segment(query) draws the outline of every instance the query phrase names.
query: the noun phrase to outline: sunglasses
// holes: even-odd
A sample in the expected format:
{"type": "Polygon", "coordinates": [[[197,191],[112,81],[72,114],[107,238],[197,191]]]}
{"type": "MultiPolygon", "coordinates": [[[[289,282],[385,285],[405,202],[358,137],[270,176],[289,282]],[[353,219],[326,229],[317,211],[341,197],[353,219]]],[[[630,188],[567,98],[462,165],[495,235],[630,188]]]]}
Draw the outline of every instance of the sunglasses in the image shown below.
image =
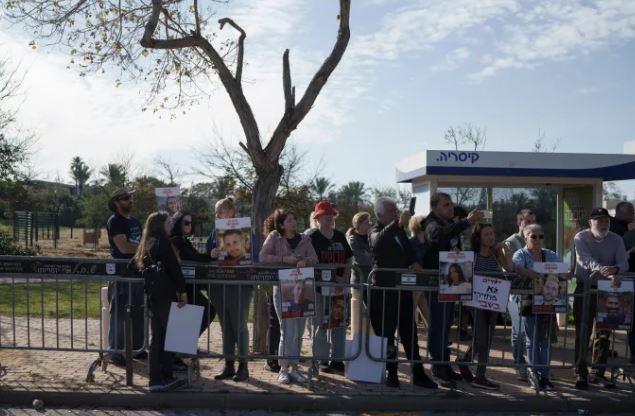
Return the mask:
{"type": "Polygon", "coordinates": [[[545,238],[545,236],[543,235],[537,235],[533,234],[529,236],[531,237],[530,238],[534,240],[537,239],[541,239],[541,240],[545,238]]]}
{"type": "Polygon", "coordinates": [[[183,225],[188,226],[189,226],[193,223],[190,221],[183,221],[183,225]]]}
{"type": "Polygon", "coordinates": [[[117,201],[128,201],[132,198],[131,197],[129,194],[128,196],[124,196],[117,199],[117,201]]]}

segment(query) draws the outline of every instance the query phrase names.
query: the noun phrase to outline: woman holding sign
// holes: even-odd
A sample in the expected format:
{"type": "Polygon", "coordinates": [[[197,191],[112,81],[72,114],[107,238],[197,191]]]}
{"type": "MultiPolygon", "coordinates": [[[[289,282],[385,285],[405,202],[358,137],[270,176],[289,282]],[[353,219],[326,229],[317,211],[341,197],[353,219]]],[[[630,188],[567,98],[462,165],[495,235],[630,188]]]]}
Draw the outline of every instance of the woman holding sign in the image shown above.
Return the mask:
{"type": "MultiPolygon", "coordinates": [[[[275,229],[270,231],[260,252],[259,258],[262,263],[270,263],[285,264],[300,268],[316,265],[318,260],[310,238],[297,232],[297,221],[293,212],[277,208],[273,215],[273,225],[275,229]]],[[[282,312],[282,299],[281,288],[277,285],[273,288],[274,304],[280,323],[280,342],[278,350],[278,354],[282,357],[279,361],[280,367],[278,381],[283,384],[289,384],[293,381],[303,383],[307,378],[298,371],[298,359],[285,359],[284,356],[299,357],[301,353],[302,336],[306,325],[306,318],[302,317],[287,319],[283,319],[282,312]]],[[[293,289],[293,299],[291,307],[297,309],[298,315],[303,316],[303,283],[298,282],[293,289]]],[[[269,223],[265,222],[265,227],[269,223]]]]}
{"type": "Polygon", "coordinates": [[[180,380],[173,377],[172,368],[175,353],[166,351],[164,347],[170,308],[172,302],[179,302],[178,307],[183,307],[188,301],[186,287],[178,259],[168,238],[168,234],[171,224],[166,213],[151,213],[147,218],[140,243],[132,261],[138,270],[142,271],[145,282],[145,288],[151,313],[151,322],[152,338],[149,349],[149,391],[154,392],[161,392],[173,390],[185,384],[184,380],[180,380]]]}
{"type": "MultiPolygon", "coordinates": [[[[553,325],[554,315],[550,314],[533,314],[531,310],[531,302],[523,301],[521,312],[525,336],[528,361],[533,367],[532,371],[538,379],[536,388],[547,390],[553,390],[554,386],[549,379],[549,366],[550,349],[549,332],[553,325]]],[[[534,283],[542,279],[541,275],[533,271],[534,262],[561,262],[560,257],[555,252],[543,248],[545,235],[541,226],[537,224],[527,225],[523,230],[526,246],[513,254],[513,261],[519,275],[528,278],[534,279],[534,283]]],[[[532,384],[537,382],[533,376],[528,378],[532,384]]]]}
{"type": "MultiPolygon", "coordinates": [[[[478,365],[475,378],[467,366],[463,365],[459,366],[461,374],[466,381],[471,382],[473,387],[491,390],[497,390],[500,386],[485,377],[486,368],[485,364],[488,362],[491,344],[494,335],[498,312],[488,310],[473,308],[473,326],[474,330],[473,343],[467,351],[462,360],[470,362],[475,354],[478,358],[478,365]]],[[[511,254],[506,249],[504,245],[497,243],[493,226],[487,223],[479,223],[474,228],[471,238],[471,246],[475,253],[474,272],[484,274],[495,272],[500,272],[504,269],[508,270],[512,268],[511,254]]]]}

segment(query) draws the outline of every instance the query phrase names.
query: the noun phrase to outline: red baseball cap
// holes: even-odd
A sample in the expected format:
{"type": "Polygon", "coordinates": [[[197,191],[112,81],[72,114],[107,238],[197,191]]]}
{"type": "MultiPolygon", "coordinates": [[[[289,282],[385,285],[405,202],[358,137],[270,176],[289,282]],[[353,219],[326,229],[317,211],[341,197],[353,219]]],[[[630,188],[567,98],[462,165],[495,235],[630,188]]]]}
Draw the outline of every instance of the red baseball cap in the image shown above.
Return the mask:
{"type": "Polygon", "coordinates": [[[316,203],[314,210],[314,217],[317,218],[323,215],[333,215],[335,216],[339,214],[338,210],[328,201],[324,200],[316,203]]]}

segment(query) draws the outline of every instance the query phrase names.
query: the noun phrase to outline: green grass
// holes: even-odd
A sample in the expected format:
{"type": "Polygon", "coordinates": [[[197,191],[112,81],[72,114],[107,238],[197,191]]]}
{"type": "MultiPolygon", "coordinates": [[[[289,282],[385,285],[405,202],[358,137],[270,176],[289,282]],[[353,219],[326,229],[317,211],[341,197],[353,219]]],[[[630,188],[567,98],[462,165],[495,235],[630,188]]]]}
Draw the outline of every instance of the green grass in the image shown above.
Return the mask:
{"type": "Polygon", "coordinates": [[[93,281],[73,282],[71,296],[71,283],[67,281],[63,282],[41,282],[31,281],[30,283],[0,284],[0,314],[4,316],[12,316],[15,303],[15,316],[23,316],[53,318],[71,318],[71,300],[73,319],[98,319],[101,313],[100,296],[101,287],[107,284],[103,282],[93,281]]]}

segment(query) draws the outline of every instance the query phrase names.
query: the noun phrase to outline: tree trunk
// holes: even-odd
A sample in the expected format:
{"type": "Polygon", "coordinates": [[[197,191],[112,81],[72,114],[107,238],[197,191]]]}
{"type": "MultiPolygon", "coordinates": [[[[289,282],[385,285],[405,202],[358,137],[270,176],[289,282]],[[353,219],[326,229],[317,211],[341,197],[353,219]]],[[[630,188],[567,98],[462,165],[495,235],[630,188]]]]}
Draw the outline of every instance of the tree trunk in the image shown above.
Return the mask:
{"type": "MultiPolygon", "coordinates": [[[[252,227],[254,235],[253,246],[259,251],[264,240],[263,231],[264,220],[273,212],[273,205],[282,174],[282,168],[278,163],[276,166],[266,170],[257,169],[258,177],[252,195],[252,227]]],[[[265,296],[264,291],[257,289],[254,294],[254,337],[253,348],[255,353],[265,354],[268,352],[267,345],[267,339],[268,319],[269,313],[265,296]]]]}

